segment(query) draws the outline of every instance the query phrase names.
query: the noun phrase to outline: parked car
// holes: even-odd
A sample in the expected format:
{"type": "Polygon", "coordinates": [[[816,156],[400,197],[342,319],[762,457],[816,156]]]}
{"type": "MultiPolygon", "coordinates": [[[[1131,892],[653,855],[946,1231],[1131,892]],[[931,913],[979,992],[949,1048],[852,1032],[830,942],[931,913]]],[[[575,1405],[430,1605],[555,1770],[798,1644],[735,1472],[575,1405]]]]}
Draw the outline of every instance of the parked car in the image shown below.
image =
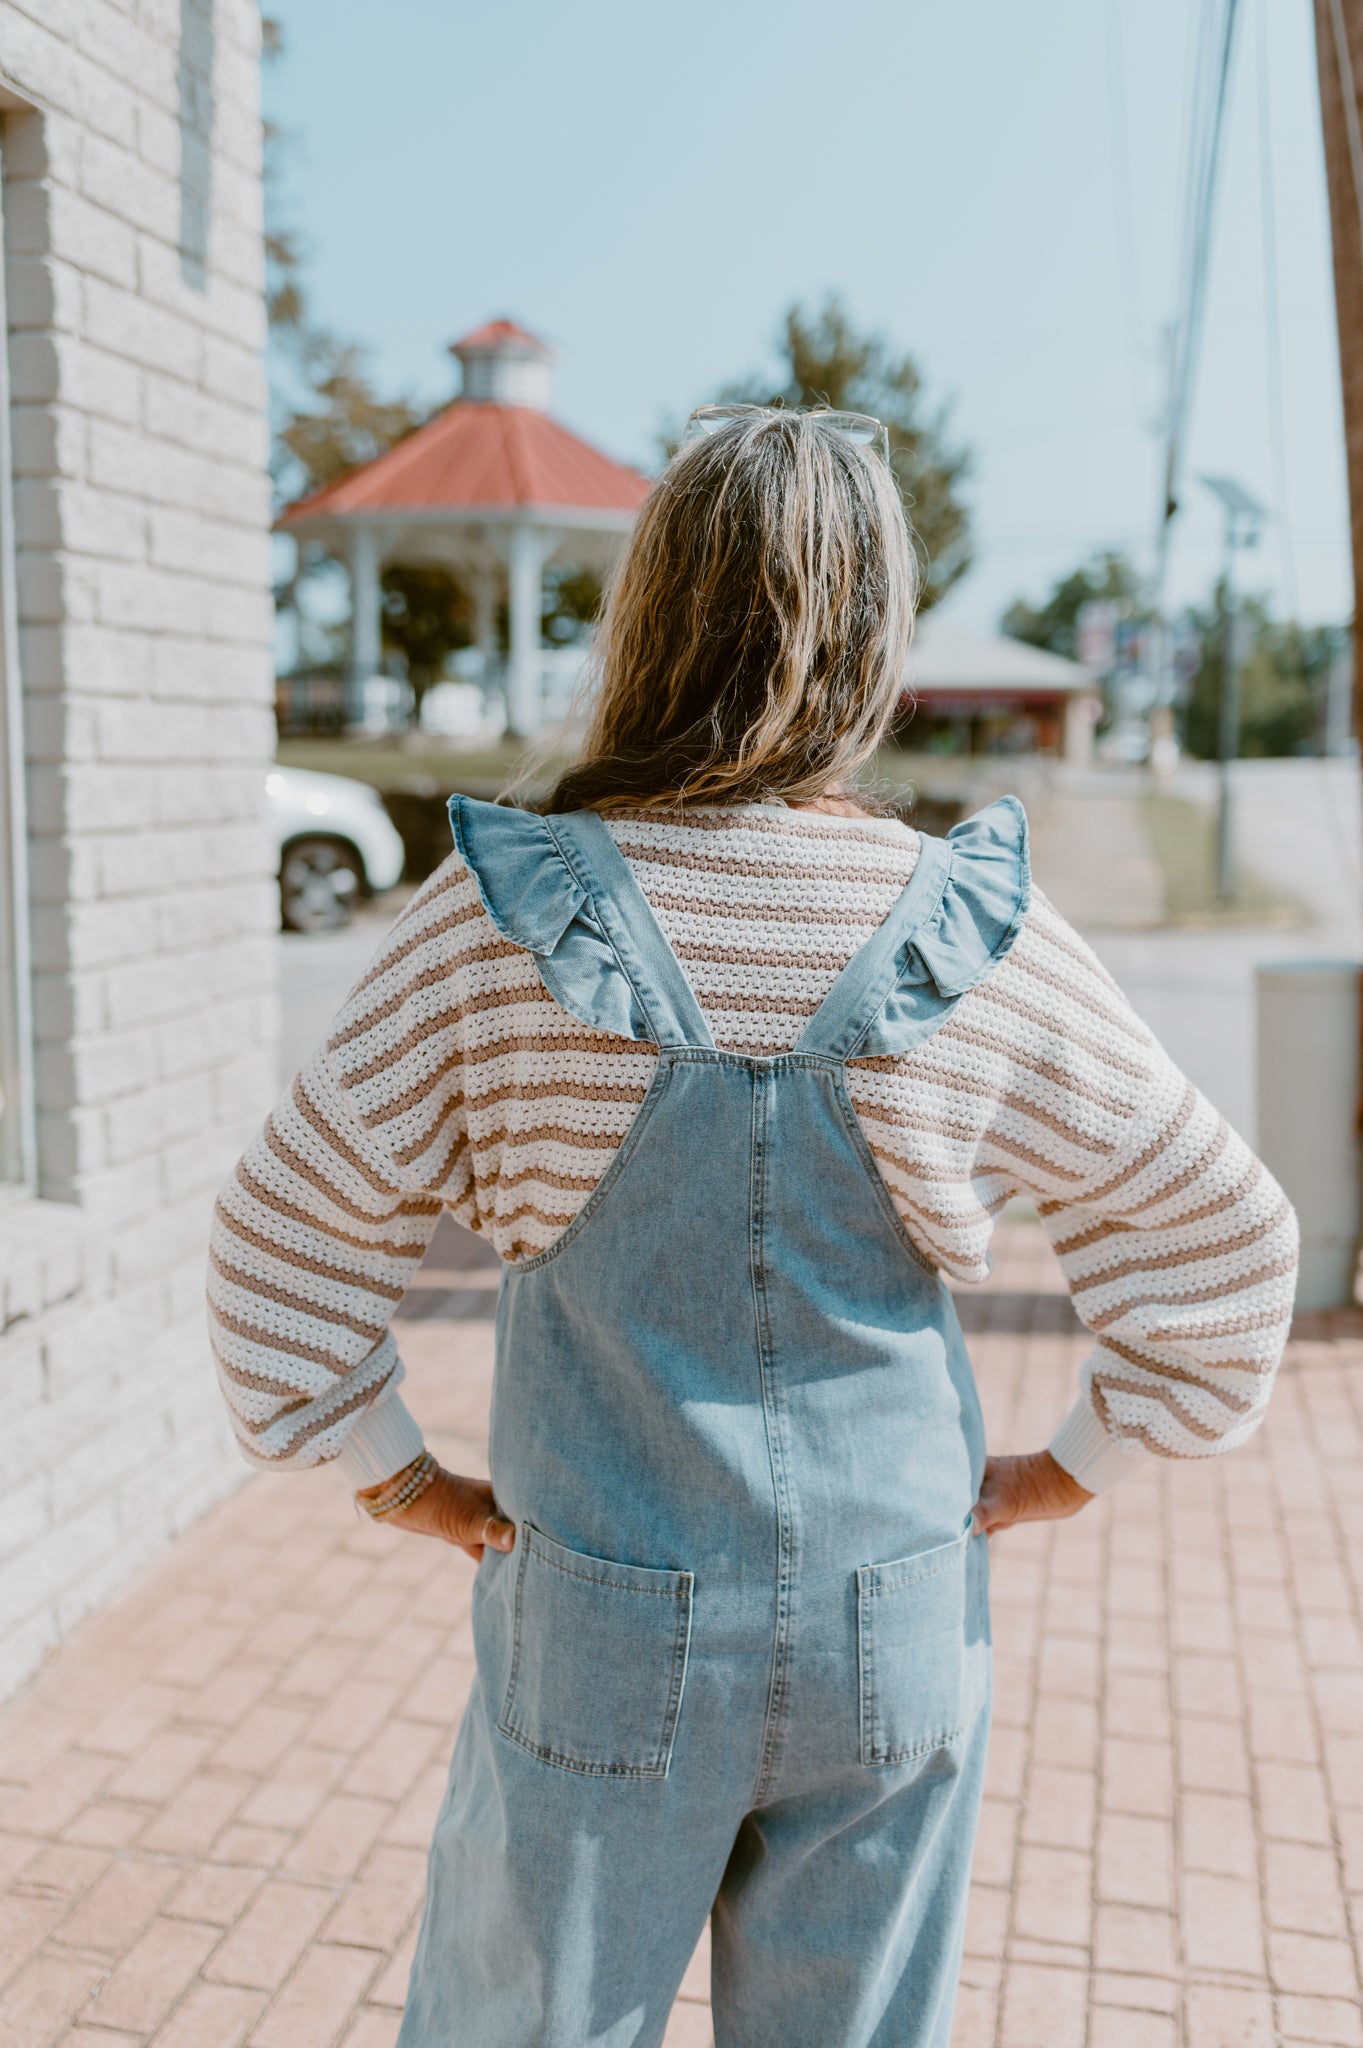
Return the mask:
{"type": "Polygon", "coordinates": [[[309,932],[335,929],[347,924],[358,899],[393,887],[402,876],[405,849],[376,789],[350,778],[276,766],[265,779],[278,839],[282,927],[288,931],[309,932]]]}

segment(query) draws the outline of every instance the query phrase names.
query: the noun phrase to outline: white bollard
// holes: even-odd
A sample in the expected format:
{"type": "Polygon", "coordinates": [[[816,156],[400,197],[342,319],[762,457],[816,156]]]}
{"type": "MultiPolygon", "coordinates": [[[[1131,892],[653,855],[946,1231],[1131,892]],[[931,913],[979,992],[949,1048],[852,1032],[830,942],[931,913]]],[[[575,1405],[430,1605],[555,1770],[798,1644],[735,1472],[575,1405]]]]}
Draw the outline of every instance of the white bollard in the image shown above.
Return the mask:
{"type": "Polygon", "coordinates": [[[1257,1095],[1259,1152],[1297,1210],[1302,1238],[1297,1307],[1305,1311],[1351,1304],[1363,1209],[1357,1124],[1360,1066],[1360,964],[1352,962],[1308,961],[1261,964],[1257,970],[1257,1095]]]}

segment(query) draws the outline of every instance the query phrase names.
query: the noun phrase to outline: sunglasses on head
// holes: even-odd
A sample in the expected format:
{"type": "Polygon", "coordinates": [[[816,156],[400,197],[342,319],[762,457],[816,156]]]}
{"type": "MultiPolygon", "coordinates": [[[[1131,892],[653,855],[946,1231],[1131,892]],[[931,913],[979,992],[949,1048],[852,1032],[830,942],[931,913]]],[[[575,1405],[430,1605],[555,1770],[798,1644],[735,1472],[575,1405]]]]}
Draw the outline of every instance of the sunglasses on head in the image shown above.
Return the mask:
{"type": "Polygon", "coordinates": [[[872,416],[825,408],[816,408],[806,412],[770,406],[747,404],[713,404],[699,407],[690,415],[682,432],[679,446],[684,447],[733,423],[761,418],[785,419],[815,419],[855,445],[870,450],[888,465],[890,458],[889,436],[884,424],[872,416]]]}

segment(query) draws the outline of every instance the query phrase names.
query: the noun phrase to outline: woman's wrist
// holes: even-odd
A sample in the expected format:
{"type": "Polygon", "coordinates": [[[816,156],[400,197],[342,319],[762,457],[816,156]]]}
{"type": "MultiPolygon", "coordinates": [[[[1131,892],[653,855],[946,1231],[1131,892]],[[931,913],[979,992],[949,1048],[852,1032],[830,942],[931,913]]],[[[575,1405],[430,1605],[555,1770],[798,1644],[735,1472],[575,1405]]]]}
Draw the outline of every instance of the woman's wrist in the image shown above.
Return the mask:
{"type": "Polygon", "coordinates": [[[425,1448],[423,1432],[395,1388],[360,1415],[351,1426],[336,1461],[357,1491],[373,1488],[410,1466],[425,1448]]]}

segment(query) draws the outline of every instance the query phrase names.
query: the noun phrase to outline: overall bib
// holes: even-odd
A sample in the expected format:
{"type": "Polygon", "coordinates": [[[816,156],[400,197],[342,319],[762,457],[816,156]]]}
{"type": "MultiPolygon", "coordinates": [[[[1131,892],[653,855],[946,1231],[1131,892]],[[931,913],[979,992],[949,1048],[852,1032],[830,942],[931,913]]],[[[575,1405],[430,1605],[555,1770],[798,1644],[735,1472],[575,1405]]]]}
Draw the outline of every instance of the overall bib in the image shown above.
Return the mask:
{"type": "Polygon", "coordinates": [[[502,934],[533,951],[547,988],[577,1018],[660,1048],[656,1077],[617,1156],[585,1207],[549,1251],[506,1267],[498,1307],[490,1473],[501,1512],[518,1527],[513,1553],[484,1552],[472,1603],[477,1672],[432,1844],[427,1901],[398,2048],[655,2048],[706,1918],[713,1912],[713,2015],[720,2048],[947,2048],[987,1738],[990,1666],[986,1541],[968,1533],[985,1450],[977,1393],[949,1293],[906,1235],[848,1099],[843,1062],[901,1053],[929,1036],[1010,945],[1027,907],[1025,825],[1008,799],[923,850],[896,908],[843,972],[791,1053],[761,1059],[717,1051],[688,982],[610,834],[595,813],[540,817],[454,799],[455,834],[502,934]]]}

